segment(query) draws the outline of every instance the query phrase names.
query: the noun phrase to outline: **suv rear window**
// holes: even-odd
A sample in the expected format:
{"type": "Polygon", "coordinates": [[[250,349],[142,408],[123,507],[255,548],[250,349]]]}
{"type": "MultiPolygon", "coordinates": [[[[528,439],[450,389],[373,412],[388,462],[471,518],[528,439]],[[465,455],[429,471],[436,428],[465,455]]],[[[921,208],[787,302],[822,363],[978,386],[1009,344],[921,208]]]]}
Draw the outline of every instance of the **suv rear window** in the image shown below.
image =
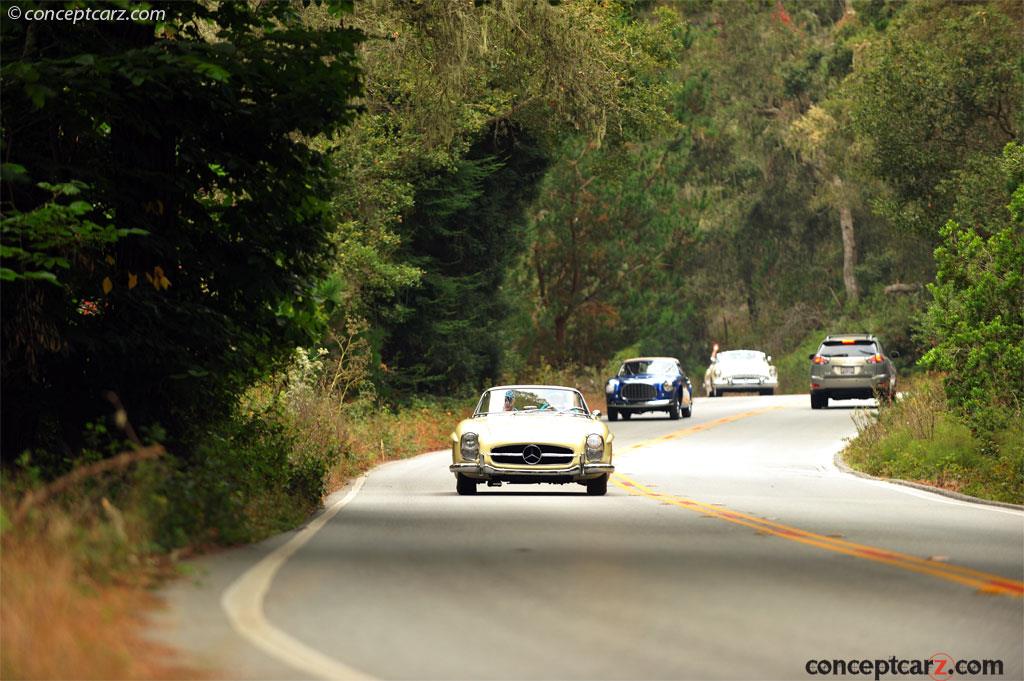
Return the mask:
{"type": "Polygon", "coordinates": [[[879,351],[875,342],[867,340],[856,340],[852,342],[834,341],[825,341],[819,350],[818,354],[827,357],[865,357],[877,354],[879,351]]]}

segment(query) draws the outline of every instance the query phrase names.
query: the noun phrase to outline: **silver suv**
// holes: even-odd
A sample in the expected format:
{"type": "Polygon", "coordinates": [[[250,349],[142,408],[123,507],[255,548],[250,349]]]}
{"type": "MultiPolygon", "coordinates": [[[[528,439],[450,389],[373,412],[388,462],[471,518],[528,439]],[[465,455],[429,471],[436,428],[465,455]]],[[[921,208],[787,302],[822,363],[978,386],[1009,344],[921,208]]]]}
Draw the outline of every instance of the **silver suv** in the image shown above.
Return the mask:
{"type": "Polygon", "coordinates": [[[891,401],[896,395],[897,372],[876,336],[864,333],[858,334],[828,335],[816,353],[809,356],[811,361],[810,380],[811,409],[827,408],[829,399],[863,399],[875,397],[891,401]]]}

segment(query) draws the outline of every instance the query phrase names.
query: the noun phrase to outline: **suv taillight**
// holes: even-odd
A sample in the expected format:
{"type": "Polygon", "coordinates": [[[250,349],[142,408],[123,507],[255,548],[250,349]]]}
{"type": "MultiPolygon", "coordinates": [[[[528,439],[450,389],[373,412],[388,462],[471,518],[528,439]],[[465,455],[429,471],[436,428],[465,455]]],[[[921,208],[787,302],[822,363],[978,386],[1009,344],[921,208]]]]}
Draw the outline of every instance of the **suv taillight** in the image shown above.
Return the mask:
{"type": "Polygon", "coordinates": [[[812,361],[814,365],[821,365],[829,363],[829,359],[819,354],[814,357],[812,361]]]}
{"type": "Polygon", "coordinates": [[[876,354],[866,359],[867,363],[874,364],[879,364],[884,362],[883,358],[881,354],[876,354]]]}

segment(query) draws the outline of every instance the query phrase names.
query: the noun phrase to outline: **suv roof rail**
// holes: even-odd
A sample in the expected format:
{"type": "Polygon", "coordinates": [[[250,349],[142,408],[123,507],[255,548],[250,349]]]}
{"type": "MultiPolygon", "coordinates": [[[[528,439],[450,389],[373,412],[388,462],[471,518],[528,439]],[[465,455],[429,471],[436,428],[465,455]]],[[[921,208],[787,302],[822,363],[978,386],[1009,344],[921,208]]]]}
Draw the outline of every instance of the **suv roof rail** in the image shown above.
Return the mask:
{"type": "Polygon", "coordinates": [[[827,336],[828,338],[841,337],[862,336],[869,337],[873,337],[873,334],[866,332],[854,332],[852,333],[842,333],[828,334],[827,336]]]}

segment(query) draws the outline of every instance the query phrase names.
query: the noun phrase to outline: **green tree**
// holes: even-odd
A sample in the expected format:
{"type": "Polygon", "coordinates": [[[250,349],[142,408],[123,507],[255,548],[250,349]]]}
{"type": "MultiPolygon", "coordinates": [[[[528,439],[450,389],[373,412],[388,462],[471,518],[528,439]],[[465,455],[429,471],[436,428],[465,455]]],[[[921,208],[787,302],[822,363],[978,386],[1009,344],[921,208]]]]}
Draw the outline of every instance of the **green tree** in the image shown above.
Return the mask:
{"type": "MultiPolygon", "coordinates": [[[[54,468],[75,452],[83,424],[108,410],[103,392],[117,392],[136,424],[162,423],[177,443],[229,411],[238,392],[298,341],[315,332],[323,321],[315,291],[327,268],[333,224],[324,201],[330,174],[323,155],[303,140],[337,130],[353,118],[361,81],[353,59],[361,34],[338,23],[316,31],[305,26],[291,3],[166,3],[164,22],[3,22],[2,49],[3,250],[3,450],[6,456],[29,446],[54,451],[54,468]]],[[[338,0],[326,6],[338,13],[350,3],[338,0]]]]}
{"type": "Polygon", "coordinates": [[[470,4],[434,0],[420,3],[365,3],[357,7],[353,22],[372,36],[359,50],[366,73],[366,114],[338,139],[335,159],[344,176],[358,179],[338,186],[334,201],[339,221],[370,245],[363,265],[376,260],[375,273],[409,272],[393,286],[365,286],[364,267],[350,268],[344,255],[339,273],[346,291],[358,292],[349,303],[371,322],[369,331],[383,366],[377,381],[407,394],[412,390],[453,390],[476,385],[498,374],[501,352],[522,332],[508,324],[509,303],[504,285],[524,247],[526,210],[535,196],[546,167],[561,154],[566,136],[580,136],[613,146],[654,126],[667,115],[654,94],[665,86],[644,69],[652,59],[669,59],[682,37],[680,24],[658,23],[665,35],[633,20],[624,4],[587,2],[540,3],[512,1],[470,4]]]}
{"type": "MultiPolygon", "coordinates": [[[[1024,12],[1019,2],[976,3],[918,3],[906,5],[881,34],[863,36],[849,87],[851,98],[851,118],[856,132],[868,144],[866,156],[870,171],[891,187],[892,196],[878,200],[878,209],[900,229],[913,230],[934,239],[945,221],[953,212],[961,183],[956,174],[970,166],[987,167],[987,159],[1023,134],[1022,107],[1024,100],[1024,71],[1020,67],[1020,38],[1024,24],[1024,12]]],[[[988,218],[999,219],[999,204],[989,205],[988,218]]]]}
{"type": "Polygon", "coordinates": [[[923,325],[923,334],[932,347],[921,360],[924,366],[947,372],[946,393],[951,406],[985,436],[1007,426],[1011,419],[1020,419],[1024,402],[1024,147],[1010,143],[1000,161],[994,161],[1003,178],[1004,196],[1009,195],[1009,220],[980,229],[950,220],[940,231],[941,243],[935,251],[937,270],[935,283],[929,286],[933,299],[923,325]]]}

